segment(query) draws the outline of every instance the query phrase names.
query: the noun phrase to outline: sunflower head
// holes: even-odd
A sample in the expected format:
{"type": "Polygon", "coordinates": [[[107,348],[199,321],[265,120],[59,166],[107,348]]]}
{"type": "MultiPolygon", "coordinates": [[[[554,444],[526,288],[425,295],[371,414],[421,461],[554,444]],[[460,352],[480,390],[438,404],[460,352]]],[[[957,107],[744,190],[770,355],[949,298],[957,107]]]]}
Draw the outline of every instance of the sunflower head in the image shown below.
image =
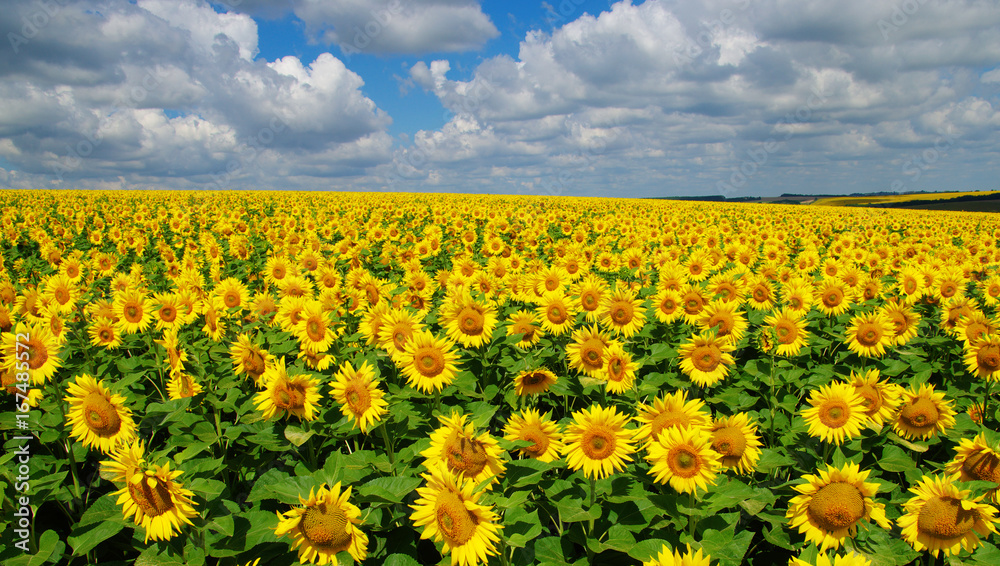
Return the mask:
{"type": "Polygon", "coordinates": [[[298,549],[300,563],[337,564],[336,553],[347,551],[356,562],[362,562],[367,555],[368,536],[357,527],[361,522],[361,510],[349,502],[351,487],[341,490],[341,485],[338,481],[331,489],[322,484],[317,491],[311,490],[307,498],[300,497],[300,506],[284,513],[277,513],[279,523],[275,530],[275,536],[287,536],[292,539],[292,549],[298,549]]]}
{"type": "Polygon", "coordinates": [[[808,401],[811,407],[803,412],[810,436],[818,437],[824,441],[839,445],[844,441],[861,435],[861,427],[867,419],[863,400],[852,385],[844,383],[832,383],[812,392],[808,401]]]}
{"type": "Polygon", "coordinates": [[[997,532],[997,510],[993,506],[979,502],[981,498],[971,499],[969,490],[960,490],[950,479],[940,476],[925,476],[909,491],[915,495],[903,506],[906,512],[898,521],[904,539],[917,551],[927,550],[936,558],[943,549],[945,556],[958,554],[962,548],[970,552],[980,545],[980,538],[997,532]]]}
{"type": "Polygon", "coordinates": [[[677,492],[692,493],[699,489],[707,489],[709,485],[714,485],[719,465],[720,454],[712,448],[713,436],[702,427],[672,427],[660,434],[654,442],[648,445],[646,458],[651,465],[649,472],[658,483],[669,483],[677,492]]]}
{"type": "Polygon", "coordinates": [[[85,446],[92,447],[108,454],[122,444],[129,444],[136,437],[136,427],[130,410],[124,405],[125,398],[112,392],[104,386],[104,382],[85,374],[80,376],[72,383],[68,384],[66,400],[71,405],[67,417],[68,422],[72,427],[71,436],[82,441],[85,446]]]}
{"type": "Polygon", "coordinates": [[[563,438],[564,446],[563,452],[571,469],[583,471],[584,475],[590,478],[601,479],[623,469],[634,452],[634,431],[625,427],[629,417],[620,413],[613,407],[605,408],[599,405],[594,405],[590,408],[572,413],[574,422],[567,427],[567,431],[563,438]]]}

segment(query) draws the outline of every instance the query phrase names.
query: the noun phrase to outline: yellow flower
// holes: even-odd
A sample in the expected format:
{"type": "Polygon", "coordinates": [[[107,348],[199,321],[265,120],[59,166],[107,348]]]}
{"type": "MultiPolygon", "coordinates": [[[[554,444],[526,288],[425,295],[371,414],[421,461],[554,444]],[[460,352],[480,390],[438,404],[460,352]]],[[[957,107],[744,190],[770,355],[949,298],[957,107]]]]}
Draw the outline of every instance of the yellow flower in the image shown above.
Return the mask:
{"type": "Polygon", "coordinates": [[[532,347],[538,343],[544,333],[537,324],[536,315],[530,311],[520,310],[508,317],[507,336],[519,336],[518,341],[514,343],[514,346],[522,350],[532,347]]]}
{"type": "Polygon", "coordinates": [[[895,333],[893,323],[879,311],[854,316],[848,329],[845,341],[849,349],[861,356],[868,357],[880,357],[885,354],[885,348],[892,344],[895,333]]]}
{"type": "Polygon", "coordinates": [[[787,566],[871,566],[871,561],[866,558],[851,551],[844,555],[836,555],[832,558],[825,553],[819,554],[816,559],[815,563],[807,562],[799,558],[790,558],[787,566]]]}
{"type": "Polygon", "coordinates": [[[631,337],[641,329],[645,321],[645,310],[642,306],[642,301],[636,298],[637,292],[623,286],[618,286],[611,294],[605,297],[599,309],[600,315],[599,321],[602,326],[619,336],[631,337]]]}
{"type": "Polygon", "coordinates": [[[71,437],[81,440],[85,446],[94,448],[107,454],[112,452],[118,445],[130,443],[136,437],[136,428],[131,412],[124,404],[126,400],[123,396],[111,393],[102,382],[84,373],[66,387],[68,395],[64,398],[70,405],[70,409],[66,416],[68,424],[72,425],[71,437]]]}
{"type": "Polygon", "coordinates": [[[980,537],[987,537],[996,532],[997,509],[990,505],[978,502],[983,498],[969,499],[970,490],[960,490],[948,479],[942,476],[925,476],[910,491],[916,495],[903,505],[906,513],[898,519],[898,524],[902,529],[902,538],[917,551],[927,550],[936,558],[943,549],[945,556],[957,554],[963,548],[970,553],[980,545],[980,537]]]}
{"type": "Polygon", "coordinates": [[[442,319],[449,338],[461,344],[467,348],[476,348],[490,342],[497,320],[496,308],[489,302],[478,302],[467,292],[447,300],[442,309],[442,319]]]}
{"type": "Polygon", "coordinates": [[[231,344],[229,352],[236,375],[247,375],[253,379],[258,388],[263,388],[265,384],[263,378],[266,371],[273,362],[274,358],[268,351],[254,344],[249,335],[244,332],[237,336],[237,341],[231,344]]]}
{"type": "Polygon", "coordinates": [[[701,313],[698,323],[699,329],[703,331],[709,330],[714,332],[718,338],[734,345],[738,343],[745,333],[748,325],[743,312],[738,310],[738,302],[716,300],[709,303],[701,313]]]}
{"type": "Polygon", "coordinates": [[[704,409],[704,402],[699,399],[687,400],[687,390],[679,390],[654,399],[652,405],[640,404],[637,408],[638,414],[634,419],[641,424],[636,433],[635,437],[637,441],[653,441],[663,432],[669,428],[689,426],[708,429],[711,425],[711,417],[704,409]]]}
{"type": "Polygon", "coordinates": [[[573,412],[574,422],[568,426],[563,439],[564,445],[563,453],[570,468],[575,471],[582,469],[585,476],[594,479],[601,479],[624,469],[626,462],[632,461],[631,455],[634,451],[633,431],[624,427],[629,417],[617,412],[614,407],[605,408],[596,404],[589,409],[573,412]]]}
{"type": "Polygon", "coordinates": [[[568,297],[559,291],[545,294],[541,297],[536,313],[541,321],[542,328],[545,332],[556,336],[564,334],[572,328],[575,320],[575,307],[568,297]]]}
{"type": "Polygon", "coordinates": [[[316,492],[311,488],[307,498],[299,497],[300,506],[284,513],[277,513],[279,523],[275,530],[275,536],[289,536],[293,541],[292,548],[297,549],[299,562],[334,566],[338,565],[337,553],[347,551],[356,562],[362,562],[367,556],[368,536],[357,527],[361,522],[361,510],[349,502],[351,487],[341,490],[341,482],[328,489],[324,483],[316,492]]]}
{"type": "Polygon", "coordinates": [[[518,448],[518,453],[522,456],[536,459],[543,462],[551,462],[558,459],[563,448],[561,428],[549,418],[550,413],[541,414],[536,409],[527,409],[513,415],[504,427],[505,439],[512,441],[520,440],[534,443],[529,446],[518,448]]]}
{"type": "Polygon", "coordinates": [[[474,566],[488,561],[488,557],[497,555],[496,546],[500,539],[499,532],[504,526],[498,524],[498,517],[490,507],[479,504],[480,492],[475,491],[475,482],[452,474],[445,466],[441,465],[431,469],[429,473],[420,475],[428,483],[417,489],[418,499],[411,507],[414,511],[411,517],[415,527],[423,527],[421,538],[443,543],[442,553],[451,555],[451,566],[474,566]]]}
{"type": "Polygon", "coordinates": [[[679,348],[681,371],[690,377],[691,381],[700,387],[711,387],[725,378],[728,374],[730,366],[734,365],[735,361],[730,352],[734,351],[734,346],[726,341],[717,338],[713,332],[707,331],[693,336],[679,348]]]}
{"type": "Polygon", "coordinates": [[[112,456],[112,461],[102,462],[102,466],[114,476],[113,482],[125,485],[113,494],[118,496],[117,504],[123,505],[123,514],[126,519],[133,516],[135,524],[143,527],[145,531],[145,542],[152,540],[169,540],[178,534],[182,524],[192,524],[190,519],[197,515],[191,498],[194,494],[176,480],[184,473],[179,470],[171,471],[169,462],[161,466],[153,465],[147,467],[144,458],[144,448],[141,441],[137,440],[130,445],[121,445],[112,456]]]}
{"type": "Polygon", "coordinates": [[[378,387],[378,383],[375,377],[374,368],[365,360],[356,371],[349,362],[344,362],[341,366],[332,385],[334,398],[341,406],[341,411],[345,416],[354,419],[354,426],[359,428],[363,433],[367,433],[368,428],[376,421],[380,421],[382,416],[387,412],[388,403],[383,399],[383,393],[378,387]]]}
{"type": "Polygon", "coordinates": [[[638,364],[632,361],[632,357],[619,342],[612,342],[604,352],[605,365],[601,377],[606,380],[606,388],[609,393],[620,394],[633,389],[638,368],[638,364]]]}
{"type": "Polygon", "coordinates": [[[331,345],[336,335],[332,327],[332,322],[320,302],[315,300],[308,300],[301,312],[299,321],[294,326],[293,333],[297,338],[302,349],[314,354],[325,352],[331,345]]]}
{"type": "Polygon", "coordinates": [[[871,471],[861,471],[858,464],[848,463],[839,468],[828,465],[826,470],[820,470],[818,475],[804,475],[806,482],[792,488],[800,494],[791,499],[786,516],[790,521],[790,525],[806,536],[808,541],[820,547],[820,551],[839,548],[844,538],[856,536],[857,526],[863,521],[873,520],[885,529],[891,528],[891,523],[885,514],[884,505],[871,500],[878,493],[879,484],[866,482],[871,471]]]}
{"type": "Polygon", "coordinates": [[[699,549],[696,553],[692,553],[690,544],[686,545],[687,550],[683,555],[677,550],[671,550],[665,543],[658,554],[650,560],[643,562],[643,566],[710,566],[711,560],[711,555],[703,555],[703,550],[699,549]]]}
{"type": "Polygon", "coordinates": [[[598,376],[604,369],[604,352],[611,342],[610,338],[602,334],[596,325],[576,330],[572,335],[572,342],[566,346],[566,353],[570,366],[580,372],[590,376],[598,376]]]}
{"type": "Polygon", "coordinates": [[[118,320],[118,327],[123,333],[128,334],[144,331],[149,325],[152,319],[154,304],[140,290],[132,289],[121,293],[117,293],[113,305],[114,313],[118,320]]]}
{"type": "Polygon", "coordinates": [[[764,317],[764,323],[774,332],[775,346],[775,354],[783,356],[795,356],[806,346],[809,336],[803,316],[803,311],[795,311],[787,307],[764,317]]]}
{"type": "Polygon", "coordinates": [[[266,370],[263,376],[265,389],[255,395],[254,403],[258,410],[262,411],[265,419],[269,420],[277,415],[284,416],[293,415],[300,419],[315,420],[318,408],[317,403],[321,397],[319,389],[319,381],[306,374],[288,376],[284,358],[279,358],[277,362],[266,370]]]}
{"type": "Polygon", "coordinates": [[[861,434],[861,427],[867,419],[862,397],[855,392],[855,388],[850,384],[834,382],[812,392],[808,401],[811,407],[802,412],[807,424],[809,436],[818,437],[824,441],[839,445],[847,439],[855,438],[861,434]]]}
{"type": "Polygon", "coordinates": [[[988,494],[991,501],[997,502],[997,493],[1000,486],[1000,454],[988,444],[984,435],[980,434],[973,439],[964,438],[960,441],[955,458],[947,464],[945,471],[950,475],[954,481],[989,481],[997,484],[998,488],[993,488],[988,494]]]}
{"type": "Polygon", "coordinates": [[[442,425],[430,435],[431,446],[420,454],[427,460],[423,463],[429,470],[442,463],[450,472],[473,481],[476,485],[492,478],[497,482],[505,469],[501,451],[496,440],[485,432],[477,436],[473,424],[467,421],[467,417],[455,412],[449,417],[439,417],[442,425]]]}
{"type": "Polygon", "coordinates": [[[679,493],[694,493],[699,488],[707,490],[709,485],[714,485],[720,462],[720,456],[712,447],[712,435],[702,428],[685,426],[668,428],[648,445],[646,459],[651,465],[649,472],[658,483],[667,483],[679,493]]]}
{"type": "Polygon", "coordinates": [[[747,413],[739,413],[729,417],[715,419],[709,431],[712,437],[711,447],[719,453],[721,465],[727,468],[734,469],[737,473],[746,474],[753,471],[761,455],[761,441],[757,433],[757,425],[751,425],[747,413]]]}
{"type": "Polygon", "coordinates": [[[852,371],[848,382],[855,388],[855,392],[861,397],[864,410],[867,417],[874,425],[880,426],[891,419],[899,405],[901,390],[900,386],[879,380],[880,374],[877,369],[871,369],[863,374],[852,371]]]}
{"type": "Polygon", "coordinates": [[[967,345],[965,349],[964,361],[969,372],[981,378],[993,381],[1000,381],[1000,334],[985,335],[975,342],[967,345]]]}
{"type": "Polygon", "coordinates": [[[172,371],[167,386],[168,398],[172,400],[196,396],[202,392],[203,388],[196,380],[193,376],[184,373],[180,371],[172,371]]]}
{"type": "Polygon", "coordinates": [[[904,438],[926,440],[955,425],[954,413],[951,402],[946,400],[944,392],[935,392],[933,385],[923,384],[916,390],[905,390],[902,394],[902,403],[893,426],[894,431],[904,438]]]}
{"type": "Polygon", "coordinates": [[[40,385],[46,382],[62,364],[59,355],[59,346],[57,341],[45,324],[26,324],[20,321],[13,330],[2,334],[3,346],[2,369],[19,372],[28,371],[32,385],[40,385]]]}
{"type": "Polygon", "coordinates": [[[406,345],[406,349],[397,362],[406,376],[409,385],[426,393],[442,390],[453,381],[458,368],[456,362],[458,356],[453,350],[453,344],[445,339],[438,339],[429,331],[421,331],[414,334],[412,339],[406,345]]]}
{"type": "Polygon", "coordinates": [[[542,368],[522,371],[514,378],[515,391],[518,396],[535,395],[546,392],[550,387],[558,381],[557,376],[549,370],[542,368]]]}

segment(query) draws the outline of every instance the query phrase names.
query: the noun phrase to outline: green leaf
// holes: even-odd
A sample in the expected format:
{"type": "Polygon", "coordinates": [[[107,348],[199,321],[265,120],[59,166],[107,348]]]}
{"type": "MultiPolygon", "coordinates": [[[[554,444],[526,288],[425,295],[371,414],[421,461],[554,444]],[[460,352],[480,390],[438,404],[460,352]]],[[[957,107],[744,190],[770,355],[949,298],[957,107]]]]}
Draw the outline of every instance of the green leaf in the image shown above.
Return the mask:
{"type": "Polygon", "coordinates": [[[916,467],[914,460],[905,452],[897,446],[887,444],[883,446],[882,455],[877,461],[880,468],[889,472],[903,472],[916,467]]]}
{"type": "Polygon", "coordinates": [[[115,496],[108,494],[98,499],[85,513],[74,529],[72,535],[68,537],[67,541],[73,549],[74,556],[84,555],[98,545],[119,532],[125,527],[125,523],[122,512],[117,506],[115,496]]]}
{"type": "Polygon", "coordinates": [[[136,558],[134,566],[185,566],[187,563],[179,556],[170,553],[170,547],[164,543],[162,546],[155,544],[148,547],[136,558]]]}
{"type": "Polygon", "coordinates": [[[306,431],[294,425],[287,425],[284,431],[284,437],[295,446],[299,447],[311,438],[316,433],[311,430],[306,431]]]}
{"type": "Polygon", "coordinates": [[[422,480],[414,477],[380,477],[358,487],[358,501],[379,501],[387,503],[397,503],[402,501],[420,485],[422,480]]]}
{"type": "Polygon", "coordinates": [[[626,552],[629,556],[641,562],[646,562],[653,561],[661,551],[663,547],[672,548],[670,544],[666,541],[661,539],[646,539],[636,543],[626,552]]]}
{"type": "Polygon", "coordinates": [[[385,561],[383,562],[383,566],[420,566],[420,563],[416,561],[413,557],[404,554],[400,554],[392,554],[386,557],[385,561]]]}
{"type": "Polygon", "coordinates": [[[58,549],[57,557],[62,556],[63,543],[59,540],[59,536],[54,530],[48,530],[43,533],[38,542],[38,553],[31,555],[21,555],[13,559],[4,560],[4,566],[40,566],[49,560],[58,549]]]}

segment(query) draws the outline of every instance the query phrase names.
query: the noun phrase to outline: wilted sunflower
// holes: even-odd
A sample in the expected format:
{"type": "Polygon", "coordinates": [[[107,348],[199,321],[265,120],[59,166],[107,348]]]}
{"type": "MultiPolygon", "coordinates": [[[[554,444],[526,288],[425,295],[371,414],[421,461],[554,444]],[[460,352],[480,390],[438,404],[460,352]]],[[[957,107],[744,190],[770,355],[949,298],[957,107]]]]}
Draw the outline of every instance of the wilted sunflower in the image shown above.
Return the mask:
{"type": "Polygon", "coordinates": [[[775,354],[783,356],[796,356],[807,344],[809,334],[806,329],[807,325],[804,319],[803,311],[795,311],[786,307],[765,317],[764,322],[773,332],[773,336],[775,340],[775,354]]]}
{"type": "Polygon", "coordinates": [[[465,416],[454,411],[450,417],[438,417],[442,425],[430,435],[431,446],[420,454],[426,459],[424,465],[429,469],[443,463],[450,472],[471,480],[476,484],[493,478],[495,483],[504,472],[505,467],[502,457],[502,450],[495,439],[485,432],[477,436],[472,422],[465,416]]]}
{"type": "Polygon", "coordinates": [[[847,329],[845,341],[849,349],[861,356],[868,357],[880,357],[885,354],[885,348],[892,344],[895,333],[893,324],[879,311],[861,314],[852,317],[849,328],[847,329]]]}
{"type": "Polygon", "coordinates": [[[407,343],[405,351],[396,362],[401,367],[409,385],[426,393],[440,391],[454,380],[458,368],[456,362],[458,356],[453,350],[453,343],[445,339],[436,338],[430,331],[421,331],[414,334],[411,340],[407,343]]]}
{"type": "Polygon", "coordinates": [[[955,425],[954,412],[951,402],[946,400],[944,392],[936,392],[933,386],[927,384],[923,384],[916,390],[911,389],[903,391],[901,407],[893,424],[894,431],[904,438],[926,440],[955,425]]]}
{"type": "Polygon", "coordinates": [[[643,562],[643,566],[710,566],[711,560],[711,555],[703,555],[703,550],[699,549],[696,553],[692,552],[690,544],[686,545],[687,551],[683,554],[676,550],[671,550],[665,543],[658,554],[643,562]]]}
{"type": "Polygon", "coordinates": [[[85,446],[94,448],[107,454],[112,452],[119,445],[130,443],[136,436],[136,427],[130,410],[124,404],[126,400],[124,396],[114,394],[104,386],[103,380],[99,382],[89,375],[83,374],[67,386],[67,395],[64,399],[70,403],[70,409],[66,415],[68,424],[72,425],[71,437],[81,440],[85,446]]]}
{"type": "Polygon", "coordinates": [[[367,556],[368,536],[356,526],[361,523],[361,510],[349,502],[351,487],[347,487],[341,491],[341,483],[337,482],[333,487],[328,489],[324,483],[316,492],[311,488],[307,498],[299,497],[300,506],[284,513],[276,513],[279,521],[274,534],[279,537],[287,534],[292,540],[292,549],[298,549],[298,562],[338,566],[337,553],[347,551],[356,562],[362,562],[367,556]]]}
{"type": "Polygon", "coordinates": [[[545,293],[539,301],[536,311],[544,332],[557,336],[564,334],[571,329],[574,323],[576,311],[572,301],[564,294],[560,292],[545,293]]]}
{"type": "Polygon", "coordinates": [[[566,354],[570,367],[589,376],[600,375],[604,368],[604,352],[611,342],[610,338],[606,336],[595,326],[575,330],[572,335],[572,342],[566,346],[566,354]]]}
{"type": "Polygon", "coordinates": [[[536,459],[543,462],[551,462],[559,458],[563,448],[562,433],[559,426],[549,418],[551,413],[540,414],[536,409],[527,409],[512,415],[504,428],[505,439],[512,441],[526,441],[534,444],[516,449],[521,456],[536,459]]]}
{"type": "Polygon", "coordinates": [[[474,566],[488,561],[488,557],[497,555],[496,545],[500,540],[499,531],[503,528],[496,513],[489,507],[479,504],[480,492],[475,491],[475,482],[455,475],[443,466],[436,466],[427,473],[420,476],[426,481],[425,487],[417,488],[418,499],[411,507],[414,511],[410,517],[416,527],[423,527],[421,538],[443,543],[442,554],[451,554],[451,566],[474,566]]]}
{"type": "Polygon", "coordinates": [[[236,374],[250,376],[259,389],[265,386],[263,376],[268,368],[273,362],[274,358],[267,350],[253,343],[249,335],[244,332],[237,336],[237,341],[230,345],[230,356],[236,374]]]}
{"type": "Polygon", "coordinates": [[[606,382],[607,391],[614,394],[618,394],[634,389],[636,373],[639,367],[637,363],[633,361],[631,356],[619,342],[613,342],[604,351],[605,366],[601,376],[606,382]]]}
{"type": "Polygon", "coordinates": [[[363,433],[367,433],[368,428],[372,423],[381,420],[382,415],[387,412],[388,403],[383,399],[383,392],[378,387],[378,383],[375,377],[374,368],[366,360],[355,370],[350,362],[343,362],[332,384],[334,398],[341,406],[341,411],[345,416],[354,419],[354,426],[359,428],[363,433]]]}
{"type": "Polygon", "coordinates": [[[977,341],[966,346],[964,357],[964,362],[970,373],[987,380],[994,381],[1000,381],[1000,335],[992,334],[983,336],[977,341]]]}
{"type": "Polygon", "coordinates": [[[865,482],[871,471],[861,471],[858,464],[848,463],[839,468],[828,465],[826,470],[819,470],[819,475],[803,475],[805,482],[792,488],[800,494],[790,500],[786,516],[790,521],[790,525],[806,536],[808,541],[820,547],[820,551],[839,548],[844,538],[856,536],[857,528],[862,521],[874,520],[881,528],[890,529],[892,524],[885,514],[884,505],[871,500],[878,492],[879,484],[865,482]]]}
{"type": "Polygon", "coordinates": [[[687,390],[679,390],[674,392],[655,398],[651,405],[641,404],[637,407],[638,415],[633,418],[641,424],[636,432],[635,439],[639,441],[649,442],[655,440],[661,433],[670,428],[677,427],[688,427],[709,428],[711,424],[711,417],[708,412],[704,410],[704,402],[699,399],[687,400],[687,390]]]}
{"type": "Polygon", "coordinates": [[[624,427],[628,420],[626,415],[618,413],[614,407],[605,408],[596,403],[588,409],[577,411],[572,414],[574,422],[568,426],[563,439],[564,445],[563,453],[566,457],[569,467],[575,471],[582,469],[585,476],[592,479],[602,479],[617,471],[623,470],[627,462],[632,461],[631,455],[634,451],[634,431],[624,427]]]}
{"type": "Polygon", "coordinates": [[[738,413],[726,418],[715,418],[709,431],[712,437],[711,446],[719,455],[721,465],[727,468],[734,469],[737,473],[746,474],[754,470],[761,455],[762,442],[757,434],[757,426],[750,424],[749,416],[745,413],[738,413]]]}
{"type": "Polygon", "coordinates": [[[2,368],[11,371],[28,371],[32,384],[39,385],[47,381],[63,363],[59,358],[59,346],[57,341],[45,324],[35,324],[29,325],[19,321],[13,332],[2,333],[3,347],[2,368]],[[23,366],[27,362],[27,369],[23,366]]]}
{"type": "Polygon", "coordinates": [[[279,358],[276,363],[267,369],[262,377],[265,387],[263,391],[258,392],[255,396],[254,402],[257,409],[262,411],[265,419],[269,420],[277,415],[284,417],[291,415],[307,420],[315,420],[318,408],[317,403],[322,395],[319,389],[320,382],[308,374],[288,375],[284,358],[279,358]]]}
{"type": "Polygon", "coordinates": [[[147,466],[144,457],[144,448],[142,442],[137,440],[130,445],[121,445],[112,456],[112,461],[102,462],[102,466],[114,475],[113,482],[125,485],[112,495],[119,495],[117,503],[122,505],[125,519],[134,516],[134,522],[145,529],[145,542],[152,540],[169,540],[178,534],[183,523],[192,524],[190,519],[197,515],[191,498],[194,494],[176,480],[184,473],[179,470],[171,471],[169,461],[162,466],[154,465],[147,466]]]}
{"type": "Polygon", "coordinates": [[[983,434],[979,434],[973,439],[964,438],[960,441],[955,458],[947,464],[945,471],[951,476],[954,481],[989,481],[999,486],[990,490],[987,495],[991,501],[996,502],[998,489],[1000,489],[1000,452],[990,446],[983,434]]]}
{"type": "Polygon", "coordinates": [[[692,382],[701,387],[711,387],[725,378],[728,374],[730,366],[734,365],[735,361],[730,353],[735,349],[733,345],[715,336],[714,332],[708,331],[693,336],[680,347],[679,354],[681,356],[680,367],[683,373],[689,376],[692,382]]]}
{"type": "Polygon", "coordinates": [[[867,419],[862,398],[851,384],[834,382],[812,392],[808,400],[811,407],[801,412],[808,426],[808,434],[824,441],[838,445],[861,434],[861,428],[867,419]]]}
{"type": "Polygon", "coordinates": [[[896,521],[902,529],[902,537],[918,552],[926,550],[936,557],[943,549],[945,556],[958,554],[962,548],[970,552],[980,545],[980,536],[985,537],[997,532],[997,509],[990,505],[981,503],[982,496],[969,500],[970,490],[960,490],[945,476],[925,476],[910,491],[916,495],[903,505],[906,513],[896,521]]]}
{"type": "Polygon", "coordinates": [[[515,391],[518,396],[535,395],[546,392],[558,379],[556,375],[547,369],[539,368],[538,369],[521,371],[514,379],[515,391]]]}
{"type": "Polygon", "coordinates": [[[871,369],[864,373],[856,373],[852,370],[850,378],[848,382],[855,388],[855,392],[862,398],[862,404],[866,415],[872,424],[880,426],[891,419],[899,406],[901,390],[900,386],[879,380],[880,374],[877,369],[871,369]]]}
{"type": "Polygon", "coordinates": [[[701,427],[677,426],[665,430],[651,443],[647,445],[646,459],[651,465],[648,473],[653,476],[656,482],[670,485],[675,490],[680,493],[694,493],[700,488],[707,491],[709,485],[714,485],[720,463],[720,456],[712,447],[712,435],[701,427]]]}

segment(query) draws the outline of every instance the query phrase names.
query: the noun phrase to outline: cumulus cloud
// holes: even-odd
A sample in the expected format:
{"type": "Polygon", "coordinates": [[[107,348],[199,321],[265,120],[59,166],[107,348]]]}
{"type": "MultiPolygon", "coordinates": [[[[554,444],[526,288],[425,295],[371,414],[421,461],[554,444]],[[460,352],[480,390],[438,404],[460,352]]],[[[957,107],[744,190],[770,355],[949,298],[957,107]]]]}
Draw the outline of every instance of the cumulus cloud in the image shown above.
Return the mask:
{"type": "MultiPolygon", "coordinates": [[[[416,145],[394,153],[393,162],[380,170],[390,182],[406,187],[415,170],[455,186],[491,174],[499,156],[504,156],[505,171],[521,190],[599,194],[622,182],[650,194],[722,192],[759,195],[793,181],[789,172],[815,171],[821,188],[844,180],[858,160],[885,163],[871,168],[880,174],[862,181],[887,190],[899,176],[897,165],[907,160],[906,147],[932,147],[944,135],[956,136],[949,148],[953,156],[966,146],[999,148],[997,91],[976,95],[976,87],[998,83],[996,71],[980,72],[1000,63],[1000,14],[995,1],[920,2],[907,7],[856,0],[832,4],[818,0],[710,0],[693,4],[648,0],[638,5],[624,0],[599,15],[584,15],[548,31],[528,32],[516,57],[501,55],[483,61],[467,80],[450,79],[448,60],[417,63],[410,68],[410,80],[435,95],[455,117],[437,133],[422,132],[416,139],[435,140],[431,148],[463,148],[437,153],[416,145]],[[546,150],[538,155],[517,150],[543,140],[546,150]],[[463,164],[478,163],[478,167],[454,167],[454,156],[461,155],[463,164]],[[476,130],[459,127],[463,122],[480,124],[476,130]],[[490,132],[491,144],[480,143],[484,131],[490,132]]],[[[990,177],[986,172],[971,172],[958,160],[941,159],[935,166],[971,183],[990,177]]]]}
{"type": "Polygon", "coordinates": [[[230,188],[284,175],[294,178],[356,176],[390,156],[391,140],[385,131],[392,120],[362,93],[363,79],[328,52],[307,63],[292,56],[269,62],[257,59],[257,24],[246,14],[218,13],[202,0],[140,0],[135,4],[49,3],[55,10],[41,18],[37,2],[17,2],[0,19],[7,26],[35,18],[41,24],[20,42],[0,45],[0,159],[17,168],[15,177],[40,181],[46,186],[102,185],[109,177],[181,187],[202,186],[230,188]]]}

